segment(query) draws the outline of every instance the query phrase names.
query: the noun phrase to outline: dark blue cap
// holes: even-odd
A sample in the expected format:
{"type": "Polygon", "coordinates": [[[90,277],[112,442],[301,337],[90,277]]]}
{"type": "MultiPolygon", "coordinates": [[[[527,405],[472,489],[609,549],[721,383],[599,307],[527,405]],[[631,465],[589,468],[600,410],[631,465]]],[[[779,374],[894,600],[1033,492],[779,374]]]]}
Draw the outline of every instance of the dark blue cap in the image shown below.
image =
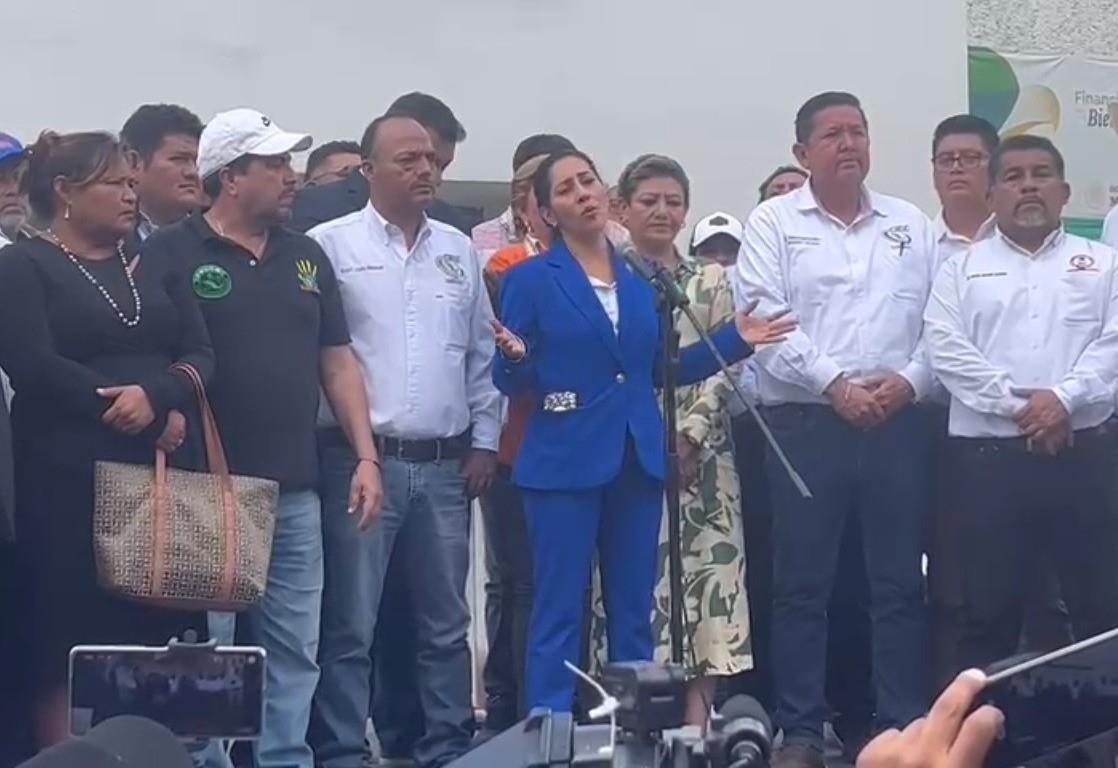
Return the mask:
{"type": "Polygon", "coordinates": [[[23,145],[14,137],[8,134],[0,132],[0,163],[13,158],[21,156],[24,151],[23,145]]]}

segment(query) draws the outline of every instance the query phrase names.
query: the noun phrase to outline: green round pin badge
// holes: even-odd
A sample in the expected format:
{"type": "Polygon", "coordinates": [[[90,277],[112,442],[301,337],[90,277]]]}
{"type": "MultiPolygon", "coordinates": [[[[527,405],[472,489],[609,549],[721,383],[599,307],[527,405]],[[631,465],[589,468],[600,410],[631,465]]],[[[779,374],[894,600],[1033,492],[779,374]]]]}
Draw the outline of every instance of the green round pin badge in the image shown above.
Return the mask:
{"type": "Polygon", "coordinates": [[[199,298],[206,300],[217,300],[227,297],[232,289],[231,275],[222,267],[214,264],[207,264],[198,267],[194,272],[192,278],[192,286],[195,293],[199,298]]]}

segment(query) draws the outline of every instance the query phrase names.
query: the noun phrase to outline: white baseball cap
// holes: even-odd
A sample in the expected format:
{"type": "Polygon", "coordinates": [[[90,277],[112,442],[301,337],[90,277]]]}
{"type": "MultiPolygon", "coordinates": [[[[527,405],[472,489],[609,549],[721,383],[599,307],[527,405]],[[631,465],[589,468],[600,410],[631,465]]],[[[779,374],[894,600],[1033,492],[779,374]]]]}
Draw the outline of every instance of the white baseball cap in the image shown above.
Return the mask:
{"type": "Polygon", "coordinates": [[[217,114],[205,127],[200,137],[197,166],[200,179],[205,179],[245,155],[276,156],[309,149],[314,141],[309,134],[288,133],[280,129],[270,118],[255,110],[244,108],[239,108],[217,114]]]}
{"type": "Polygon", "coordinates": [[[696,248],[714,236],[720,234],[725,234],[731,237],[740,244],[743,240],[744,229],[742,224],[737,218],[722,212],[716,212],[700,220],[695,226],[692,234],[691,245],[692,250],[696,248]]]}

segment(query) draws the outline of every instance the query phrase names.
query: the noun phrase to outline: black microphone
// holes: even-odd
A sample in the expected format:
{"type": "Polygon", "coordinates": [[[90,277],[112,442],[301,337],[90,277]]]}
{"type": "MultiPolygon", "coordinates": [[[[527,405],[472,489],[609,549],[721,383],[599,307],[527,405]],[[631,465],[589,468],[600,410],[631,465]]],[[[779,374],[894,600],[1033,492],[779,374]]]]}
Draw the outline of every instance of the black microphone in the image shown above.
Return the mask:
{"type": "Polygon", "coordinates": [[[650,283],[662,294],[673,308],[683,307],[689,305],[690,301],[674,278],[663,266],[645,259],[630,246],[621,249],[621,255],[630,268],[650,283]]]}
{"type": "Polygon", "coordinates": [[[745,695],[735,695],[722,706],[721,714],[724,724],[722,728],[729,764],[728,768],[764,768],[767,764],[772,751],[772,727],[770,719],[761,704],[753,698],[745,695]]]}

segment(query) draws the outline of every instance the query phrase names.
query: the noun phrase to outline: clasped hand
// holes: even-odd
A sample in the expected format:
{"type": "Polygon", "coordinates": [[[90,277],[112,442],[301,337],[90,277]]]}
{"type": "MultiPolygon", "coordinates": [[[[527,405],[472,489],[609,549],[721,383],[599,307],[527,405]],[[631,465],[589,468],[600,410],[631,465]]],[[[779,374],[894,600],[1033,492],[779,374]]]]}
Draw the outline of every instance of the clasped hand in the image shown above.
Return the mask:
{"type": "Polygon", "coordinates": [[[833,408],[845,421],[858,428],[868,430],[884,422],[915,400],[915,392],[909,381],[897,373],[887,373],[864,384],[855,384],[840,376],[829,386],[825,392],[833,408]]]}
{"type": "Polygon", "coordinates": [[[98,395],[113,402],[102,415],[101,419],[103,423],[120,432],[131,435],[138,434],[151,425],[156,417],[150,401],[144,389],[138,385],[126,385],[96,389],[98,395]]]}
{"type": "Polygon", "coordinates": [[[1070,422],[1070,414],[1053,391],[1049,389],[1034,389],[1013,387],[1010,393],[1027,399],[1026,405],[1012,417],[1026,439],[1030,452],[1052,456],[1056,455],[1073,444],[1073,434],[1070,422]]]}

